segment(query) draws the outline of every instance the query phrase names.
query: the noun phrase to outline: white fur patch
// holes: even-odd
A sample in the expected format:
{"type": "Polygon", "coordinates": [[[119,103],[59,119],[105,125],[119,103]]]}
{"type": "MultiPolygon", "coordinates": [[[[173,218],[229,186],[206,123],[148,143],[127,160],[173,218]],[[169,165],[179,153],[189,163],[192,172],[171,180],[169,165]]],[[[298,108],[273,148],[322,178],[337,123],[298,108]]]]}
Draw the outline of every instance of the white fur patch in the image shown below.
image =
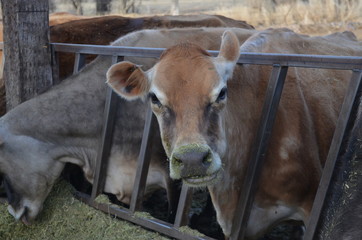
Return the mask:
{"type": "Polygon", "coordinates": [[[226,83],[226,81],[232,77],[236,62],[232,61],[228,61],[223,58],[219,57],[215,58],[213,58],[213,62],[216,70],[223,81],[226,83]]]}
{"type": "Polygon", "coordinates": [[[152,84],[149,92],[153,92],[161,103],[161,104],[165,105],[167,102],[167,98],[165,94],[156,86],[153,84],[152,84]]]}
{"type": "Polygon", "coordinates": [[[15,210],[10,204],[7,208],[9,213],[17,220],[19,220],[22,216],[24,212],[24,211],[26,209],[22,208],[17,211],[15,211],[15,210]]]}
{"type": "Polygon", "coordinates": [[[289,137],[284,137],[281,141],[281,146],[279,152],[280,157],[284,160],[287,160],[289,157],[289,152],[291,152],[295,151],[300,143],[298,139],[293,136],[287,136],[289,137]]]}
{"type": "Polygon", "coordinates": [[[217,101],[216,100],[217,98],[220,93],[221,89],[225,87],[226,85],[225,81],[219,81],[219,84],[211,90],[210,96],[211,102],[217,101]]]}

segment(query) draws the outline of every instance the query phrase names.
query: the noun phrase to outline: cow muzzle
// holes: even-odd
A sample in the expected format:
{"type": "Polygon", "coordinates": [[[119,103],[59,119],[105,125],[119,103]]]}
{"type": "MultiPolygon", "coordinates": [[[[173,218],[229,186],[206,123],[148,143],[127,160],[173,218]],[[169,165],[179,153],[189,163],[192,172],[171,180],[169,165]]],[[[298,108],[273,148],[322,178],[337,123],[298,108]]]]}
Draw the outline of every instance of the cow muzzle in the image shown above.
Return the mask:
{"type": "Polygon", "coordinates": [[[177,148],[173,151],[172,156],[170,162],[170,172],[171,178],[178,179],[182,179],[184,183],[190,186],[197,187],[205,186],[214,184],[218,179],[220,174],[221,164],[220,158],[206,145],[202,144],[188,144],[177,148]]]}

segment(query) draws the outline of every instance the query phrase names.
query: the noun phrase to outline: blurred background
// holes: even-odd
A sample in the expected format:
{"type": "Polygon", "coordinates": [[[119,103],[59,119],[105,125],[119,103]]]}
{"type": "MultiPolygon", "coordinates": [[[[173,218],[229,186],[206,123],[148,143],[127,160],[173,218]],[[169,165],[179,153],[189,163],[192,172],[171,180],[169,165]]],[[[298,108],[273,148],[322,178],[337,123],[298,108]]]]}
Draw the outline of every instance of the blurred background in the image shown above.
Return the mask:
{"type": "Polygon", "coordinates": [[[50,12],[66,12],[78,15],[92,16],[113,14],[116,15],[136,16],[192,14],[197,14],[201,13],[210,14],[218,14],[239,20],[244,20],[258,29],[262,29],[270,27],[287,27],[297,32],[312,35],[323,35],[338,31],[343,31],[348,30],[352,31],[357,35],[358,39],[362,40],[362,0],[201,0],[198,1],[194,0],[49,0],[50,12]]]}

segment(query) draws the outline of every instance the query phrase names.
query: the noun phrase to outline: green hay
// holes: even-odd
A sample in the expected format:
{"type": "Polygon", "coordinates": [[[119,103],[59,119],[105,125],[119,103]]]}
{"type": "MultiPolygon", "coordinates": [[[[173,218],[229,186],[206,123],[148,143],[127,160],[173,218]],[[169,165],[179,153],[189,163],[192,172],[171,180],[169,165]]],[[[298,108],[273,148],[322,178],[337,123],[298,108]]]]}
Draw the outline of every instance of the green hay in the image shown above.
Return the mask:
{"type": "Polygon", "coordinates": [[[183,233],[199,237],[205,237],[205,235],[201,233],[196,230],[192,229],[187,226],[183,226],[179,228],[179,231],[183,233]]]}
{"type": "MultiPolygon", "coordinates": [[[[143,240],[148,239],[165,240],[169,239],[154,232],[148,231],[140,227],[125,221],[120,220],[113,217],[91,207],[79,201],[72,196],[72,187],[64,181],[59,181],[54,187],[51,193],[45,202],[43,211],[38,217],[36,221],[30,226],[26,226],[20,222],[16,222],[12,216],[7,211],[7,206],[0,203],[0,240],[22,240],[43,239],[62,240],[66,239],[89,240],[93,240],[105,239],[110,240],[114,239],[131,240],[143,240]]],[[[101,197],[103,203],[107,200],[103,197],[101,197]]]]}
{"type": "Polygon", "coordinates": [[[134,216],[140,218],[154,219],[156,219],[152,217],[150,213],[146,212],[136,212],[135,211],[134,216]]]}

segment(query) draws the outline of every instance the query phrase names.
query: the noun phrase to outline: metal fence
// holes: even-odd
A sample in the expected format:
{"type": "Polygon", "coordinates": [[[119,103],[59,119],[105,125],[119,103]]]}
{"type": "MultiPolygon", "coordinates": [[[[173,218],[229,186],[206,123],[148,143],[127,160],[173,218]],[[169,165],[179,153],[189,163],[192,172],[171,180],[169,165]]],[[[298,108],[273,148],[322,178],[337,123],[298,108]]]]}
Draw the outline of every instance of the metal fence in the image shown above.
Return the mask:
{"type": "MultiPolygon", "coordinates": [[[[312,55],[241,53],[238,64],[247,64],[268,65],[273,66],[269,81],[256,140],[253,146],[252,153],[243,187],[239,199],[238,207],[236,211],[232,232],[231,239],[243,239],[246,226],[257,187],[257,181],[261,172],[261,168],[267,148],[287,72],[289,67],[318,68],[348,70],[352,71],[352,75],[339,117],[313,207],[309,223],[307,225],[305,239],[310,240],[315,239],[320,216],[331,180],[336,161],[346,134],[351,127],[348,123],[354,120],[361,95],[362,67],[362,57],[345,57],[312,55]]],[[[104,117],[104,122],[101,140],[99,147],[93,187],[90,195],[80,192],[75,193],[78,198],[89,205],[118,217],[177,239],[213,239],[209,237],[197,237],[179,230],[187,215],[187,202],[191,201],[192,189],[183,186],[181,192],[175,220],[173,224],[156,219],[150,219],[143,217],[137,217],[135,213],[141,206],[150,159],[150,144],[149,140],[153,133],[150,127],[156,119],[148,108],[146,119],[133,192],[129,208],[99,203],[95,199],[103,190],[105,179],[105,173],[111,146],[111,142],[117,104],[117,96],[108,88],[104,117]]],[[[53,53],[62,52],[74,52],[76,56],[74,72],[79,71],[84,64],[86,54],[111,55],[114,63],[122,61],[124,57],[133,56],[149,58],[158,58],[164,49],[103,46],[52,43],[53,53]]],[[[217,55],[218,51],[210,51],[212,55],[217,55]]]]}

